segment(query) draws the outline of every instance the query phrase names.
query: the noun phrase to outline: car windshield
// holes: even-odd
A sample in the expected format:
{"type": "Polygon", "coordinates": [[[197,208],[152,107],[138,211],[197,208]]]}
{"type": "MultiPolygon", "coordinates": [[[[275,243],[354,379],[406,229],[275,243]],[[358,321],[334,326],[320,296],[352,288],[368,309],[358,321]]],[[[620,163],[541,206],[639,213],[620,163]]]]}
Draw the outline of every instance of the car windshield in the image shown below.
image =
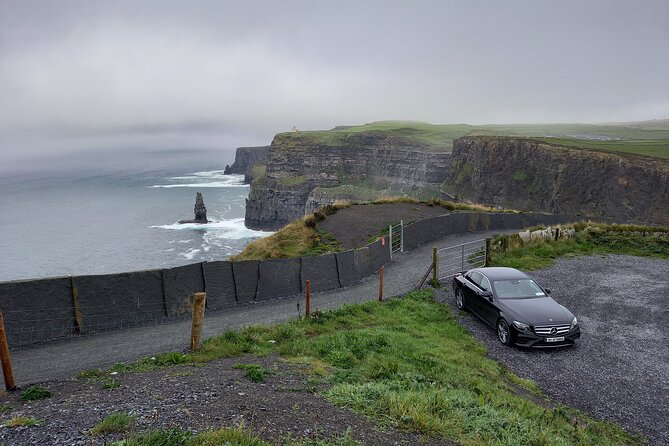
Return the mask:
{"type": "Polygon", "coordinates": [[[509,280],[500,280],[492,282],[497,297],[502,299],[509,298],[527,298],[542,297],[546,295],[536,282],[530,279],[513,279],[509,280]]]}

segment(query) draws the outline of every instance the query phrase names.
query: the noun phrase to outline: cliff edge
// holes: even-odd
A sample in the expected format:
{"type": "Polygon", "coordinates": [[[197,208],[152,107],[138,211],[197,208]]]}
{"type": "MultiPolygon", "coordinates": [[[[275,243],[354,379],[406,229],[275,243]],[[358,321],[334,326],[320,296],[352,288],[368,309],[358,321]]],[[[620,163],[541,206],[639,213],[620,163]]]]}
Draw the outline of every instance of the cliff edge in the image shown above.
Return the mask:
{"type": "Polygon", "coordinates": [[[665,225],[669,223],[669,160],[612,152],[587,150],[562,146],[541,140],[508,137],[468,136],[455,140],[448,174],[443,186],[446,192],[461,199],[516,209],[611,218],[617,221],[654,223],[665,225]]]}
{"type": "Polygon", "coordinates": [[[277,134],[270,145],[267,157],[265,174],[253,180],[247,201],[245,222],[247,227],[257,229],[276,229],[321,207],[341,199],[360,201],[370,201],[384,195],[404,195],[421,198],[429,198],[440,195],[439,187],[446,177],[449,154],[439,142],[418,137],[407,137],[392,132],[377,130],[351,131],[346,128],[337,128],[330,131],[316,132],[294,132],[277,134]]]}
{"type": "Polygon", "coordinates": [[[240,147],[236,149],[235,160],[232,165],[226,165],[224,172],[224,174],[241,174],[245,176],[245,183],[250,183],[254,178],[263,174],[265,169],[267,154],[270,146],[258,146],[256,147],[240,147]]]}

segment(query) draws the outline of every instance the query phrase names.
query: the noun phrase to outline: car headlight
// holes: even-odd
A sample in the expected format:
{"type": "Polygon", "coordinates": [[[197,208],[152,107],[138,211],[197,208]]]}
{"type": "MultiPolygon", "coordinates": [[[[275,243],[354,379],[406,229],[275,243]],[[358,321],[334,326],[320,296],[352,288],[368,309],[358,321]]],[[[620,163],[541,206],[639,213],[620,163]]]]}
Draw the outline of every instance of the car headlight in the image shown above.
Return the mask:
{"type": "Polygon", "coordinates": [[[574,317],[571,323],[571,329],[573,329],[578,323],[577,319],[578,318],[574,317]]]}
{"type": "Polygon", "coordinates": [[[525,331],[525,330],[529,331],[530,327],[527,324],[517,321],[514,320],[513,323],[514,327],[521,331],[525,331]]]}

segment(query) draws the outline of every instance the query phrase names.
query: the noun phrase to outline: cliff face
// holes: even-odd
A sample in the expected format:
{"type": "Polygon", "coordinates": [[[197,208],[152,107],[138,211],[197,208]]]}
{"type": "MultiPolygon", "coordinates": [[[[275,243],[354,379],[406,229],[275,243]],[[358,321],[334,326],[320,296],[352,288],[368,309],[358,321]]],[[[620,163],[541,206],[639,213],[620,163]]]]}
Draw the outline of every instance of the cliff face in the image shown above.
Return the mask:
{"type": "Polygon", "coordinates": [[[393,138],[381,132],[365,132],[316,138],[307,132],[296,134],[278,134],[274,139],[267,154],[266,175],[252,182],[246,209],[246,225],[251,228],[274,229],[303,216],[307,213],[341,198],[377,197],[384,194],[415,194],[427,188],[436,191],[445,178],[449,157],[448,153],[436,151],[409,139],[393,138]]]}
{"type": "Polygon", "coordinates": [[[506,137],[464,137],[454,141],[453,151],[448,178],[444,183],[444,190],[456,197],[478,202],[523,210],[534,210],[566,214],[578,214],[595,217],[608,217],[620,221],[634,221],[668,225],[669,221],[669,162],[665,160],[632,155],[567,148],[527,139],[506,137]]]}
{"type": "Polygon", "coordinates": [[[224,173],[227,174],[241,174],[245,175],[245,182],[250,183],[253,179],[254,175],[262,174],[263,169],[265,165],[269,146],[261,146],[257,147],[240,147],[236,149],[235,162],[230,166],[226,166],[224,173]],[[257,165],[256,169],[253,168],[257,165]]]}

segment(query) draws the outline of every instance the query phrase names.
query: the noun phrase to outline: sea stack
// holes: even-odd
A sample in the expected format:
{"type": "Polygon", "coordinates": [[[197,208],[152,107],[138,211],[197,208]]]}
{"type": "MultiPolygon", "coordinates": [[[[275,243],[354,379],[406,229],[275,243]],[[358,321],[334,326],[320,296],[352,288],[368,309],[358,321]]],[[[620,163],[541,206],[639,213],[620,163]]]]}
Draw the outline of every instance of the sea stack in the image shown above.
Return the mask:
{"type": "Polygon", "coordinates": [[[195,218],[191,220],[180,220],[179,222],[180,224],[189,223],[196,223],[203,224],[209,222],[206,215],[206,208],[204,204],[202,193],[198,192],[196,194],[196,200],[194,208],[194,214],[195,218]]]}

